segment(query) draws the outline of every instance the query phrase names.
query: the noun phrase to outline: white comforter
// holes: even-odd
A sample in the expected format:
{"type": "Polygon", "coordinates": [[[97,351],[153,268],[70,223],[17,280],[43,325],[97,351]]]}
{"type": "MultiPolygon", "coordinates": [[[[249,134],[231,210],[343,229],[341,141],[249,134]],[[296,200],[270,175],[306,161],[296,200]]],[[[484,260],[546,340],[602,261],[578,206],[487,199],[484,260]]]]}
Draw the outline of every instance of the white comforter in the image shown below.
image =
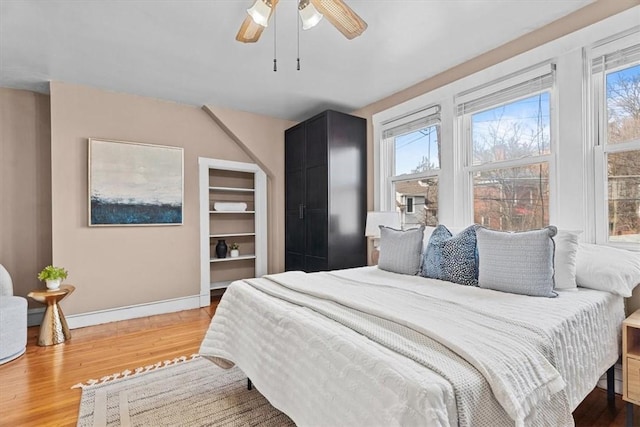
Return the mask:
{"type": "MultiPolygon", "coordinates": [[[[201,355],[233,361],[250,376],[260,391],[277,407],[283,410],[300,425],[457,425],[456,398],[451,384],[424,366],[379,345],[359,334],[307,308],[276,299],[239,281],[227,290],[201,348],[201,355]]],[[[570,386],[566,391],[572,410],[594,386],[600,374],[616,361],[618,352],[619,325],[623,317],[622,299],[602,292],[584,290],[562,293],[557,299],[535,298],[501,293],[415,277],[395,275],[371,267],[331,273],[344,280],[367,287],[366,283],[402,288],[404,294],[416,296],[405,301],[408,308],[425,297],[433,297],[534,325],[550,336],[557,355],[556,367],[570,386]]]]}

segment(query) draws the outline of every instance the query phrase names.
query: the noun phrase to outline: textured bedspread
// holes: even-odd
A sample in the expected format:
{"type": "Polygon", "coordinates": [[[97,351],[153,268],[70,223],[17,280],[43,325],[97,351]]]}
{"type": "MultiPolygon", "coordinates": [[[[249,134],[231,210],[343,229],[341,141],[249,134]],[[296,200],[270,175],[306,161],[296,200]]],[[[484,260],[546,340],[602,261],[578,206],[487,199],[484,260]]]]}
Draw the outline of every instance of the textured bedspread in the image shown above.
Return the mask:
{"type": "MultiPolygon", "coordinates": [[[[561,372],[580,371],[573,366],[567,369],[566,350],[579,357],[589,346],[567,336],[566,320],[574,328],[584,321],[589,328],[605,329],[601,353],[586,358],[587,365],[603,365],[602,370],[592,373],[588,381],[592,389],[599,374],[617,359],[616,329],[591,324],[619,311],[613,318],[623,318],[621,300],[613,303],[601,293],[583,292],[563,293],[556,300],[510,295],[419,278],[400,276],[373,269],[355,269],[331,273],[304,274],[291,272],[234,284],[227,290],[201,348],[202,355],[238,363],[270,401],[302,425],[512,425],[572,425],[571,410],[578,395],[582,399],[585,386],[571,387],[565,392],[561,372]],[[566,310],[565,316],[539,322],[534,318],[560,309],[566,310]],[[555,304],[563,297],[574,304],[555,304]],[[582,310],[567,308],[583,305],[582,310]],[[313,384],[306,388],[306,379],[313,384]]],[[[569,364],[583,362],[575,357],[569,364]]]]}

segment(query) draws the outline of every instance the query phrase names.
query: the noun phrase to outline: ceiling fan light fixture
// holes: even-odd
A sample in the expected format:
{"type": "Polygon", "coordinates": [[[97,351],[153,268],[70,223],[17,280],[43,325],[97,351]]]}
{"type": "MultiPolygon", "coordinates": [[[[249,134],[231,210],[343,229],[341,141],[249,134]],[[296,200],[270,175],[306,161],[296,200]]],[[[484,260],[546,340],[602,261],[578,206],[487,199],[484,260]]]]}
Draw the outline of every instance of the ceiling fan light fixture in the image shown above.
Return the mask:
{"type": "Polygon", "coordinates": [[[314,27],[322,20],[323,16],[308,0],[300,0],[298,8],[300,17],[302,22],[302,29],[306,30],[310,29],[314,27]]]}
{"type": "Polygon", "coordinates": [[[259,25],[263,27],[267,27],[272,8],[270,0],[256,0],[253,6],[248,9],[247,8],[247,12],[254,22],[259,25]]]}

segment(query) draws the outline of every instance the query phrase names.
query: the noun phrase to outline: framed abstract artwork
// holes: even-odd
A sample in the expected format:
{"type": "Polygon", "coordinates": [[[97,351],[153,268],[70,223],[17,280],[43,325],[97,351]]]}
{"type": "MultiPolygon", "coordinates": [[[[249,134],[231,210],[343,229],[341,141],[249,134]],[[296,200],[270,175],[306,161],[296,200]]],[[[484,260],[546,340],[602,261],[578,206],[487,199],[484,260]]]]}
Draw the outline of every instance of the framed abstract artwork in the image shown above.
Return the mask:
{"type": "Polygon", "coordinates": [[[179,147],[164,146],[130,142],[105,140],[89,138],[88,154],[89,226],[179,225],[183,224],[183,149],[179,147]]]}

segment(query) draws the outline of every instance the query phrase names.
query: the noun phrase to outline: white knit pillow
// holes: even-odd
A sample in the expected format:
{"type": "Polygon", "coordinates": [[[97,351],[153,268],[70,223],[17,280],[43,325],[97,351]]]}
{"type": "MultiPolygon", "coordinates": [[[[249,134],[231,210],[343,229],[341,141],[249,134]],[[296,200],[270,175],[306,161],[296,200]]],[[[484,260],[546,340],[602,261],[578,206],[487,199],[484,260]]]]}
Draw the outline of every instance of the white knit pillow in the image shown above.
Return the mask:
{"type": "Polygon", "coordinates": [[[416,275],[420,268],[422,248],[422,243],[424,232],[424,226],[417,228],[404,231],[382,226],[380,226],[381,235],[380,240],[380,253],[378,265],[380,269],[402,274],[416,275]]]}
{"type": "Polygon", "coordinates": [[[554,297],[558,295],[554,292],[554,242],[552,238],[557,232],[557,227],[550,226],[540,230],[521,232],[506,232],[490,230],[480,226],[476,231],[479,263],[479,287],[512,293],[534,296],[554,297]]]}

